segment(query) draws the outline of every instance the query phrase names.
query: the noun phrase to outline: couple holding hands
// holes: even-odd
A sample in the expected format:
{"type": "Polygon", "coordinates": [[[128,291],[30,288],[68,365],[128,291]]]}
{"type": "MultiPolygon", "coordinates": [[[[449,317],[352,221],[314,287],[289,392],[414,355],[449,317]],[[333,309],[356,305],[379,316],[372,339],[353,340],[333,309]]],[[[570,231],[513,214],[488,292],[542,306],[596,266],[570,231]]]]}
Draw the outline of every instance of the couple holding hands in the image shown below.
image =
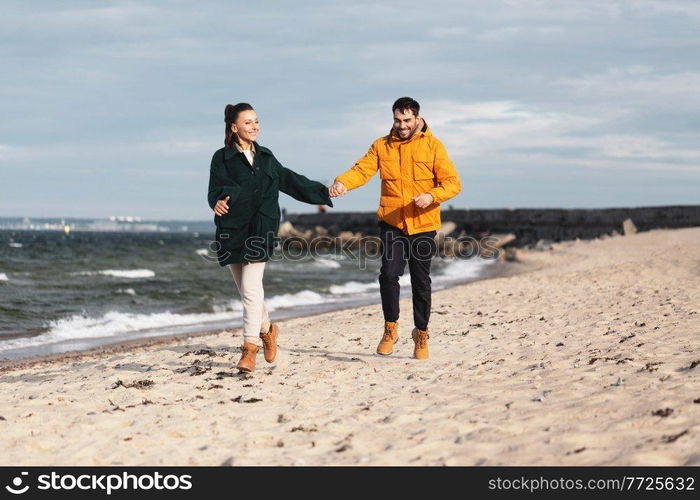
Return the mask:
{"type": "Polygon", "coordinates": [[[254,108],[246,103],[225,106],[225,147],[215,152],[211,164],[208,194],[208,203],[215,213],[218,264],[229,267],[242,300],[244,316],[242,356],[236,367],[240,372],[253,372],[261,342],[266,362],[274,362],[280,328],[270,321],[264,300],[263,277],[265,265],[273,252],[280,220],[279,191],[305,203],[333,206],[331,199],[363,185],[379,170],[381,180],[381,194],[378,212],[381,246],[380,292],[384,317],[384,331],[376,352],[382,355],[390,355],[398,338],[400,278],[408,262],[411,279],[414,325],[412,336],[415,344],[414,359],[428,359],[428,324],[431,306],[430,264],[436,249],[435,235],[440,226],[440,204],[458,194],[461,188],[459,176],[443,145],[432,133],[420,113],[419,102],[404,96],[392,104],[393,125],[389,134],[374,141],[367,153],[328,187],[282,166],[270,150],[256,143],[260,127],[254,108]]]}

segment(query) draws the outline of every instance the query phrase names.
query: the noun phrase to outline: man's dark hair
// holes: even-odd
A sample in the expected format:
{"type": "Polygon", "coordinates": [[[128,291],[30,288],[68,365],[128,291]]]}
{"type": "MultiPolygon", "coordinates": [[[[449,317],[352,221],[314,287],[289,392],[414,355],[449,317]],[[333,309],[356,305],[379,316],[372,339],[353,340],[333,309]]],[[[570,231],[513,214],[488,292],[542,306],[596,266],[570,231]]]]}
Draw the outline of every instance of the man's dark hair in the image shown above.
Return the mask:
{"type": "Polygon", "coordinates": [[[409,109],[413,112],[414,116],[418,116],[420,108],[419,103],[415,100],[409,97],[401,97],[395,101],[392,107],[392,113],[398,110],[404,112],[409,109]]]}

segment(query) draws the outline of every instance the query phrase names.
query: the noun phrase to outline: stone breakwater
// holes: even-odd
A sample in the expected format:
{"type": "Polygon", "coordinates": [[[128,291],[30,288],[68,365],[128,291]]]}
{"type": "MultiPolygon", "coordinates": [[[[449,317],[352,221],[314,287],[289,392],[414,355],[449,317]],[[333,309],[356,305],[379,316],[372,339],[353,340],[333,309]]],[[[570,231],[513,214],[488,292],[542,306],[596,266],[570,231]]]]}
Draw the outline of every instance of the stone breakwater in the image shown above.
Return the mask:
{"type": "MultiPolygon", "coordinates": [[[[442,210],[442,222],[455,222],[453,236],[465,235],[477,238],[489,235],[511,234],[515,236],[508,246],[521,247],[533,247],[546,245],[552,242],[581,239],[589,239],[654,229],[667,229],[700,226],[700,205],[588,209],[477,209],[473,210],[449,209],[449,205],[442,210]],[[628,219],[632,222],[623,230],[623,223],[628,219]]],[[[350,232],[373,236],[379,233],[376,212],[331,212],[304,214],[288,214],[286,220],[292,223],[295,229],[302,231],[316,231],[319,226],[330,235],[337,236],[344,232],[350,232]]]]}

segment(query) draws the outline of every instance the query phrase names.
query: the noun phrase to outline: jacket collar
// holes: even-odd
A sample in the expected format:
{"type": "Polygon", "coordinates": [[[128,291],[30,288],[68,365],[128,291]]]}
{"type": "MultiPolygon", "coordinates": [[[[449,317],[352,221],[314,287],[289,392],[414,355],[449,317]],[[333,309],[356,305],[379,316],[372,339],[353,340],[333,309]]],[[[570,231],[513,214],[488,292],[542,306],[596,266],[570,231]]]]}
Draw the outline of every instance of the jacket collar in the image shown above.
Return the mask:
{"type": "MultiPolygon", "coordinates": [[[[243,155],[242,151],[237,147],[232,148],[224,147],[224,159],[228,160],[232,158],[237,155],[243,155]]],[[[256,141],[252,145],[254,154],[261,154],[272,155],[272,152],[268,149],[259,145],[256,141]]]]}
{"type": "MultiPolygon", "coordinates": [[[[244,151],[238,143],[234,143],[234,145],[236,149],[239,153],[243,153],[244,151]]],[[[256,150],[254,142],[251,146],[251,151],[254,156],[256,154],[256,150]]]]}

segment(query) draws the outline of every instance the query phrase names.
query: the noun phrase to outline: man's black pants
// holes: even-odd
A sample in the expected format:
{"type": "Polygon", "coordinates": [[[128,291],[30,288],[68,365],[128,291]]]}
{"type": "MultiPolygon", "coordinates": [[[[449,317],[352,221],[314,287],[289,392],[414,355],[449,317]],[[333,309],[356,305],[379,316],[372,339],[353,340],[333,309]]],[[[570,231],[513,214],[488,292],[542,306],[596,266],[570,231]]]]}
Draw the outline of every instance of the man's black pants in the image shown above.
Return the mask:
{"type": "Polygon", "coordinates": [[[414,323],[415,327],[421,330],[427,330],[430,315],[431,303],[431,283],[430,272],[431,260],[436,252],[435,231],[426,232],[408,235],[396,227],[380,222],[380,237],[382,244],[382,263],[379,279],[383,311],[385,321],[396,322],[399,317],[399,302],[400,292],[399,277],[403,275],[407,261],[411,278],[414,323]]]}

